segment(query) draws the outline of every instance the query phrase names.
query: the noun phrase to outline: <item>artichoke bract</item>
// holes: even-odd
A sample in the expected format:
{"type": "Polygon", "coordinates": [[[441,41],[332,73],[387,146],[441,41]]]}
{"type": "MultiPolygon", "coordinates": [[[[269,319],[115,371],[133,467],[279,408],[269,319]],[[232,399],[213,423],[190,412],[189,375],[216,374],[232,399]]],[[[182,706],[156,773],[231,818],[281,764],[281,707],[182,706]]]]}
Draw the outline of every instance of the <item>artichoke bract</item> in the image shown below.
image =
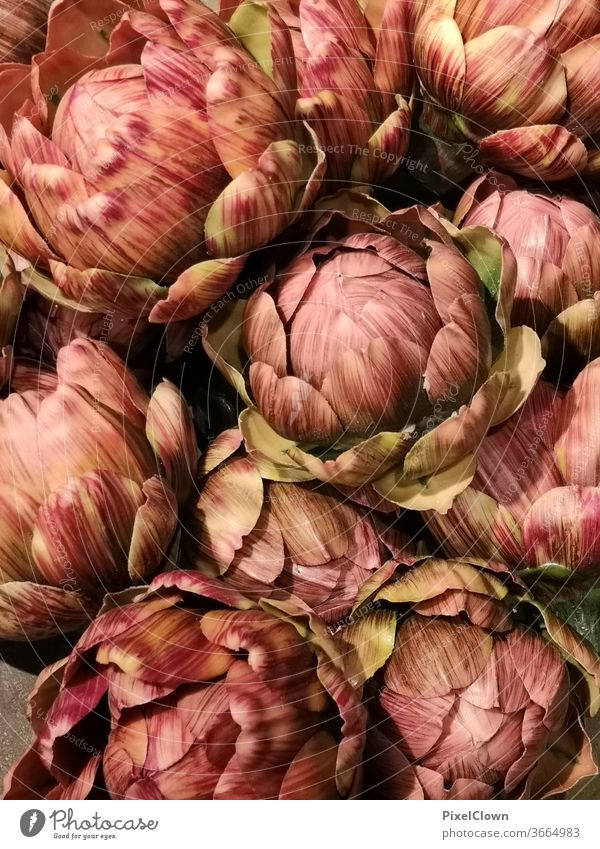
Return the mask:
{"type": "Polygon", "coordinates": [[[33,54],[37,53],[43,49],[45,36],[49,2],[45,0],[21,0],[17,3],[5,0],[0,1],[0,17],[2,24],[0,31],[0,63],[13,63],[29,61],[33,54]]]}
{"type": "Polygon", "coordinates": [[[371,574],[391,557],[407,556],[411,552],[410,537],[392,524],[393,520],[357,505],[330,486],[263,481],[259,472],[240,448],[243,439],[239,430],[229,430],[215,439],[201,458],[198,491],[184,517],[186,534],[182,543],[181,568],[196,568],[206,574],[220,577],[228,585],[253,598],[290,593],[299,598],[330,624],[346,615],[356,600],[359,589],[371,574]]]}
{"type": "Polygon", "coordinates": [[[446,515],[428,514],[428,526],[448,554],[498,558],[514,567],[535,567],[554,562],[572,570],[595,568],[600,562],[600,428],[598,410],[600,391],[600,359],[596,359],[583,370],[566,393],[545,382],[539,383],[519,413],[487,434],[482,443],[479,467],[470,485],[456,499],[446,515]]]}
{"type": "Polygon", "coordinates": [[[68,659],[42,673],[29,702],[29,715],[38,737],[6,777],[4,798],[80,799],[106,792],[113,799],[344,799],[359,792],[366,713],[358,696],[327,652],[328,638],[314,636],[300,615],[262,609],[222,583],[193,573],[175,572],[155,579],[150,590],[99,617],[84,634],[68,659]],[[82,735],[88,742],[86,748],[76,746],[82,735]]]}
{"type": "Polygon", "coordinates": [[[269,0],[268,5],[276,10],[290,27],[298,72],[299,92],[297,111],[313,129],[320,149],[326,154],[327,164],[326,180],[329,186],[349,182],[367,185],[377,185],[392,175],[404,162],[410,138],[411,109],[410,100],[413,84],[413,70],[409,55],[408,10],[406,0],[391,0],[380,14],[366,16],[357,0],[295,0],[283,3],[278,0],[269,0]]]}
{"type": "Polygon", "coordinates": [[[454,221],[458,226],[487,226],[509,243],[517,262],[517,278],[512,315],[512,324],[526,324],[534,328],[542,339],[543,355],[554,371],[577,371],[600,353],[600,265],[600,218],[584,204],[564,196],[551,197],[518,188],[511,178],[492,171],[475,181],[466,191],[455,212],[454,221]]]}
{"type": "Polygon", "coordinates": [[[564,180],[580,174],[596,177],[600,170],[600,155],[597,144],[600,134],[600,122],[595,102],[600,83],[600,58],[597,50],[600,33],[600,6],[571,0],[557,4],[552,0],[533,3],[510,0],[425,0],[419,2],[413,49],[415,65],[425,103],[421,121],[423,128],[451,143],[458,143],[457,158],[471,159],[475,148],[488,163],[524,176],[545,181],[564,180]]]}
{"type": "Polygon", "coordinates": [[[289,33],[275,11],[251,4],[240,7],[228,26],[204,4],[190,0],[132,0],[55,0],[50,9],[46,48],[27,65],[0,65],[0,161],[6,170],[0,182],[0,242],[16,256],[23,282],[63,305],[94,312],[110,309],[129,319],[144,316],[159,324],[198,315],[231,286],[250,251],[267,243],[296,219],[318,192],[325,159],[307,126],[295,118],[295,70],[289,33]]]}
{"type": "Polygon", "coordinates": [[[538,336],[529,327],[510,327],[516,269],[512,251],[488,229],[475,227],[459,231],[432,208],[418,207],[391,213],[351,192],[336,198],[333,204],[347,212],[326,212],[301,254],[243,302],[226,307],[205,320],[205,349],[248,406],[239,419],[247,450],[264,477],[278,481],[318,480],[352,488],[371,484],[379,495],[405,507],[445,510],[473,477],[480,441],[489,428],[509,417],[524,402],[543,368],[538,336]]]}
{"type": "Polygon", "coordinates": [[[407,571],[389,563],[366,586],[355,613],[355,621],[337,637],[345,643],[348,675],[356,685],[362,684],[370,718],[365,752],[364,795],[371,798],[402,799],[436,799],[541,798],[572,789],[579,779],[597,773],[589,740],[581,724],[587,710],[594,714],[600,705],[600,660],[585,642],[547,610],[539,608],[544,627],[538,629],[518,622],[519,601],[535,604],[526,592],[516,584],[503,566],[431,559],[407,571]]]}
{"type": "Polygon", "coordinates": [[[0,390],[4,387],[10,377],[13,364],[13,345],[15,333],[23,300],[23,289],[12,259],[0,245],[0,390]]]}
{"type": "Polygon", "coordinates": [[[179,508],[191,494],[198,458],[195,434],[188,408],[176,387],[163,380],[149,398],[120,359],[106,345],[78,339],[59,352],[56,372],[15,369],[12,391],[0,404],[0,507],[2,526],[0,537],[0,638],[33,639],[72,630],[88,623],[97,611],[105,593],[120,590],[151,577],[166,558],[177,527],[179,508]]]}

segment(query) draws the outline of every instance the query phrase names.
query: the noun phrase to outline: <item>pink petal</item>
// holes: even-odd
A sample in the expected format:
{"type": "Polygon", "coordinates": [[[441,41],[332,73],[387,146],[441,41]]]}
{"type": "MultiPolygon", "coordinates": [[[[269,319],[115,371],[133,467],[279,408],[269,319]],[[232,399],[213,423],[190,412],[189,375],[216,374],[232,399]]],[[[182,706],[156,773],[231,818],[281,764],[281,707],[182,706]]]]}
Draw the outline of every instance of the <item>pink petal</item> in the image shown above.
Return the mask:
{"type": "Polygon", "coordinates": [[[557,181],[571,178],[586,167],[587,153],[582,141],[560,125],[548,124],[501,130],[485,137],[481,142],[480,149],[483,156],[490,161],[512,172],[539,180],[557,181]]]}
{"type": "Polygon", "coordinates": [[[600,360],[595,360],[582,370],[567,393],[560,408],[556,428],[557,437],[554,449],[558,465],[562,472],[566,483],[584,486],[596,486],[600,480],[600,451],[598,407],[600,403],[598,388],[600,379],[600,360]]]}
{"type": "Polygon", "coordinates": [[[336,0],[336,2],[326,2],[326,0],[311,0],[301,4],[299,9],[302,34],[309,51],[313,51],[321,41],[339,42],[348,44],[368,58],[373,58],[373,49],[369,36],[368,27],[359,9],[351,0],[336,0]]]}
{"type": "Polygon", "coordinates": [[[255,528],[263,508],[263,485],[259,474],[247,457],[242,457],[230,461],[214,470],[206,480],[200,492],[188,521],[188,529],[193,538],[194,555],[200,558],[208,556],[223,568],[229,566],[236,552],[241,549],[245,537],[255,528]]]}
{"type": "Polygon", "coordinates": [[[76,593],[65,589],[23,581],[0,583],[0,638],[10,640],[34,640],[74,631],[88,624],[97,611],[94,602],[76,593]]]}
{"type": "Polygon", "coordinates": [[[516,630],[507,637],[508,649],[517,674],[530,696],[531,700],[545,710],[544,724],[549,725],[557,710],[563,714],[566,708],[565,699],[568,692],[568,676],[562,657],[556,648],[537,635],[520,630],[516,630]]]}
{"type": "Polygon", "coordinates": [[[479,676],[489,659],[492,648],[491,638],[480,629],[470,625],[453,623],[443,620],[429,620],[415,616],[399,627],[397,635],[396,649],[387,665],[384,682],[393,691],[401,695],[434,697],[446,695],[452,690],[468,686],[479,676]]]}
{"type": "Polygon", "coordinates": [[[417,348],[398,338],[375,338],[370,341],[367,348],[359,352],[351,351],[345,352],[324,377],[321,392],[333,409],[347,432],[365,436],[388,430],[398,431],[418,417],[425,400],[421,392],[425,362],[417,348]]]}
{"type": "Polygon", "coordinates": [[[568,91],[568,102],[569,106],[568,119],[565,123],[568,130],[582,137],[593,137],[600,129],[600,121],[592,105],[590,94],[600,83],[600,62],[598,58],[598,49],[600,45],[600,34],[595,34],[575,45],[561,55],[561,60],[565,68],[568,91]]]}
{"type": "Polygon", "coordinates": [[[165,471],[166,478],[181,504],[185,503],[192,491],[197,470],[199,452],[193,423],[190,411],[183,396],[175,386],[164,379],[155,389],[148,406],[146,432],[149,441],[153,447],[165,471]]]}
{"type": "Polygon", "coordinates": [[[220,158],[229,175],[234,178],[257,165],[261,156],[271,143],[286,139],[294,139],[294,134],[290,120],[293,116],[286,112],[285,102],[274,82],[258,67],[246,62],[240,65],[236,54],[223,53],[224,58],[208,81],[206,93],[208,119],[212,138],[220,158]]]}
{"type": "Polygon", "coordinates": [[[555,562],[574,570],[590,568],[597,564],[600,557],[600,528],[598,524],[600,513],[600,493],[596,487],[567,486],[551,489],[536,501],[527,515],[522,531],[524,556],[530,565],[535,566],[555,562]]]}
{"type": "Polygon", "coordinates": [[[134,521],[128,558],[128,571],[132,581],[142,581],[151,576],[167,557],[168,549],[177,528],[178,514],[178,506],[176,497],[166,481],[158,476],[153,476],[141,486],[145,501],[138,509],[134,521]]]}
{"type": "Polygon", "coordinates": [[[70,479],[61,487],[53,491],[39,510],[31,545],[36,566],[47,582],[73,591],[77,590],[92,597],[100,597],[106,593],[126,587],[129,583],[127,560],[136,512],[142,501],[140,486],[130,480],[110,472],[89,472],[83,476],[70,479]]]}
{"type": "Polygon", "coordinates": [[[426,16],[415,33],[415,65],[425,88],[433,98],[443,106],[455,110],[459,108],[465,83],[466,67],[465,47],[458,25],[448,16],[431,14],[426,16]]]}
{"type": "Polygon", "coordinates": [[[262,362],[272,367],[280,379],[286,375],[287,357],[285,331],[272,297],[264,290],[255,294],[248,300],[244,314],[243,334],[244,346],[252,362],[262,362]]]}
{"type": "Polygon", "coordinates": [[[564,112],[567,100],[565,72],[557,57],[549,50],[547,43],[525,28],[513,26],[505,26],[487,32],[469,41],[465,46],[466,68],[465,86],[460,109],[464,115],[471,117],[488,132],[512,126],[556,123],[564,112]]]}
{"type": "Polygon", "coordinates": [[[450,695],[427,699],[416,696],[399,695],[385,686],[379,697],[381,707],[390,721],[390,727],[398,737],[398,745],[409,758],[414,760],[424,757],[437,742],[442,732],[443,719],[454,704],[454,697],[450,695]]]}
{"type": "Polygon", "coordinates": [[[292,761],[286,772],[282,782],[279,795],[279,799],[339,799],[335,779],[335,774],[337,755],[337,746],[333,737],[327,731],[317,731],[299,751],[292,761]]]}
{"type": "Polygon", "coordinates": [[[315,715],[298,710],[291,704],[283,702],[272,689],[259,678],[245,663],[238,661],[230,669],[226,680],[232,717],[241,728],[236,744],[236,753],[239,766],[253,790],[261,798],[277,798],[288,765],[314,733],[315,715]]]}
{"type": "Polygon", "coordinates": [[[429,399],[433,404],[447,404],[458,405],[469,401],[488,375],[492,359],[491,332],[489,322],[478,293],[477,295],[464,295],[456,299],[448,309],[448,321],[436,336],[431,348],[425,371],[426,388],[429,399]]]}
{"type": "Polygon", "coordinates": [[[289,376],[278,378],[272,368],[262,363],[253,363],[249,370],[249,380],[258,408],[269,424],[283,436],[300,441],[332,443],[343,433],[343,426],[325,397],[310,385],[295,377],[289,376]]]}
{"type": "Polygon", "coordinates": [[[116,0],[59,0],[51,4],[48,21],[48,34],[45,48],[49,51],[56,51],[65,45],[87,56],[104,56],[107,46],[107,36],[115,25],[128,10],[130,4],[116,0]],[[102,26],[97,25],[101,20],[102,26]]]}
{"type": "Polygon", "coordinates": [[[134,375],[127,366],[108,346],[85,338],[75,340],[61,349],[58,353],[56,367],[59,384],[82,388],[95,397],[98,402],[124,417],[137,427],[144,427],[148,410],[148,396],[134,375]]]}

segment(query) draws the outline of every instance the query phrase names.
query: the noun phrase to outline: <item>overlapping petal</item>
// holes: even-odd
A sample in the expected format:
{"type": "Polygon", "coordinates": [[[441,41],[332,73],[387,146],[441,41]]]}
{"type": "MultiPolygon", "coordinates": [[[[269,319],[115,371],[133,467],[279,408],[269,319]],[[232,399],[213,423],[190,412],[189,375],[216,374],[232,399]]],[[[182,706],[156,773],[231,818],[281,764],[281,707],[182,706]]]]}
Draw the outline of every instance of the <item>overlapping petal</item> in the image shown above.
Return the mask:
{"type": "Polygon", "coordinates": [[[220,575],[224,582],[253,598],[289,593],[301,599],[328,622],[333,623],[349,612],[363,583],[390,555],[409,554],[411,547],[407,535],[389,519],[359,507],[331,487],[262,481],[259,471],[239,448],[242,435],[226,432],[214,441],[209,450],[219,464],[201,463],[209,471],[198,483],[198,494],[184,518],[187,535],[183,545],[182,565],[210,575],[220,575]]]}

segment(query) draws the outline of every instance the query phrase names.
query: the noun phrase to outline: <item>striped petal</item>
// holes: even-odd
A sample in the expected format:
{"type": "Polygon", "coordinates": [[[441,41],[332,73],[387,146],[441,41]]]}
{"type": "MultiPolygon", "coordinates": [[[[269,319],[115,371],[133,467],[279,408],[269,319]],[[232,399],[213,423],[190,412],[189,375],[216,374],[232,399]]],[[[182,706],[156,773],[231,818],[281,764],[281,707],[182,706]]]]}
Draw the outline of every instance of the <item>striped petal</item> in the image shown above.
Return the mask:
{"type": "Polygon", "coordinates": [[[141,489],[133,481],[110,472],[90,472],[80,477],[71,479],[63,486],[54,491],[40,508],[33,534],[31,546],[36,567],[47,582],[94,597],[123,588],[129,584],[127,561],[136,512],[143,500],[141,489]]]}
{"type": "Polygon", "coordinates": [[[382,430],[400,430],[419,417],[419,410],[425,402],[421,392],[425,361],[421,358],[419,349],[403,343],[403,339],[379,337],[371,340],[366,348],[360,351],[352,350],[345,352],[326,374],[320,391],[332,407],[347,433],[359,435],[365,437],[382,430]]]}
{"type": "Polygon", "coordinates": [[[458,110],[461,103],[466,74],[466,65],[465,46],[459,29],[453,18],[443,15],[428,14],[416,30],[414,45],[416,67],[425,89],[437,102],[451,110],[458,110]]]}
{"type": "Polygon", "coordinates": [[[199,315],[223,296],[235,282],[243,268],[246,260],[245,256],[226,259],[207,260],[191,266],[180,274],[173,284],[167,290],[163,290],[166,296],[163,300],[156,297],[149,316],[150,322],[168,325],[172,322],[178,322],[199,315]]]}
{"type": "Polygon", "coordinates": [[[586,136],[593,137],[600,129],[600,120],[596,112],[593,108],[593,98],[589,95],[600,86],[600,62],[598,53],[600,46],[600,35],[596,34],[590,38],[587,38],[569,49],[560,57],[565,68],[568,91],[568,119],[565,123],[567,129],[579,136],[586,136]]]}
{"type": "Polygon", "coordinates": [[[51,278],[33,269],[26,269],[22,274],[24,281],[47,300],[74,310],[101,312],[111,314],[117,310],[118,315],[126,319],[137,320],[147,315],[158,302],[167,297],[167,289],[146,278],[112,272],[99,268],[90,268],[82,271],[58,261],[49,260],[51,278]]]}
{"type": "Polygon", "coordinates": [[[376,87],[384,93],[406,97],[410,96],[412,87],[412,65],[410,33],[410,4],[405,0],[389,0],[384,5],[381,27],[377,36],[375,61],[373,74],[376,87]]]}
{"type": "Polygon", "coordinates": [[[234,36],[217,14],[206,5],[189,0],[160,0],[160,6],[178,35],[195,56],[202,60],[211,58],[216,47],[220,45],[229,45],[235,42],[234,36]]]}
{"type": "MultiPolygon", "coordinates": [[[[4,179],[0,178],[0,240],[3,245],[29,262],[35,264],[41,262],[45,264],[55,256],[52,250],[32,224],[26,210],[17,196],[6,183],[4,179]]],[[[1,176],[6,172],[0,172],[1,176]]]]}
{"type": "Polygon", "coordinates": [[[162,465],[165,475],[179,502],[183,504],[191,493],[197,469],[199,455],[193,421],[188,407],[182,395],[173,384],[165,380],[156,387],[150,400],[147,413],[146,435],[162,465]]]}
{"type": "Polygon", "coordinates": [[[25,492],[20,490],[8,483],[2,482],[0,486],[0,519],[2,530],[0,537],[0,586],[11,581],[30,580],[36,580],[39,576],[30,557],[30,550],[31,537],[36,518],[38,504],[25,492]]]}
{"type": "Polygon", "coordinates": [[[597,486],[600,481],[600,454],[599,423],[597,411],[600,400],[598,389],[600,378],[600,360],[593,360],[579,375],[566,395],[560,408],[556,431],[557,437],[554,449],[558,465],[567,484],[577,484],[583,486],[597,486]]]}
{"type": "Polygon", "coordinates": [[[84,338],[75,340],[58,352],[56,367],[59,384],[83,388],[98,401],[129,420],[135,426],[143,428],[148,410],[148,397],[134,375],[123,361],[106,345],[84,338]]]}
{"type": "Polygon", "coordinates": [[[291,762],[282,781],[278,798],[287,800],[318,799],[339,799],[335,778],[337,754],[337,746],[334,738],[325,731],[318,731],[300,749],[291,762]]]}
{"type": "Polygon", "coordinates": [[[558,563],[570,569],[576,570],[590,568],[597,564],[600,557],[600,527],[598,520],[600,505],[600,492],[594,487],[569,486],[552,489],[536,501],[527,516],[522,530],[524,555],[531,566],[541,566],[547,563],[558,563]]]}
{"type": "Polygon", "coordinates": [[[393,692],[401,695],[426,697],[443,696],[455,689],[469,686],[481,673],[492,652],[492,638],[479,628],[464,624],[455,624],[441,620],[427,620],[415,617],[408,620],[398,628],[395,651],[387,665],[385,673],[385,683],[393,692]]]}
{"type": "Polygon", "coordinates": [[[478,295],[464,295],[454,301],[448,310],[448,321],[437,335],[431,348],[425,371],[426,391],[432,404],[452,403],[454,405],[465,403],[475,394],[488,374],[492,358],[490,323],[478,295]]]}
{"type": "Polygon", "coordinates": [[[298,197],[304,191],[306,184],[305,169],[300,148],[296,141],[288,139],[270,144],[260,156],[255,168],[245,171],[232,180],[214,202],[207,216],[205,224],[206,245],[209,255],[218,257],[238,256],[266,244],[294,220],[297,209],[298,197]]]}
{"type": "Polygon", "coordinates": [[[96,613],[97,604],[79,594],[63,588],[47,586],[24,581],[0,584],[0,637],[7,640],[28,641],[71,632],[87,625],[96,613]]]}
{"type": "Polygon", "coordinates": [[[175,687],[182,684],[203,683],[220,677],[226,673],[233,661],[232,653],[210,644],[202,635],[198,616],[192,611],[173,608],[156,612],[145,620],[146,628],[130,628],[98,644],[95,657],[100,664],[113,664],[123,672],[140,677],[143,681],[153,684],[175,687]],[[148,658],[152,658],[152,663],[148,664],[148,658]]]}
{"type": "Polygon", "coordinates": [[[235,55],[231,61],[222,61],[219,68],[211,77],[207,86],[207,111],[211,135],[221,161],[231,177],[235,178],[258,165],[263,152],[273,143],[294,137],[293,129],[275,83],[258,68],[246,63],[240,67],[235,55]]]}
{"type": "Polygon", "coordinates": [[[266,291],[261,291],[252,296],[247,303],[244,314],[243,335],[243,345],[252,362],[262,362],[272,367],[279,378],[284,377],[287,371],[287,358],[285,330],[272,297],[266,291]]]}
{"type": "Polygon", "coordinates": [[[210,558],[224,571],[231,563],[236,552],[241,549],[245,537],[255,528],[262,511],[264,494],[260,475],[248,459],[242,457],[230,461],[213,471],[206,480],[188,517],[187,528],[193,539],[194,556],[200,560],[210,558]]]}
{"type": "Polygon", "coordinates": [[[343,98],[354,100],[358,97],[362,98],[370,121],[379,123],[382,113],[382,96],[375,86],[372,74],[369,67],[360,54],[337,41],[330,42],[325,40],[315,45],[303,71],[301,93],[302,97],[310,97],[326,90],[331,91],[343,98]]]}
{"type": "Polygon", "coordinates": [[[278,378],[271,366],[258,362],[251,365],[249,371],[249,381],[258,407],[268,423],[282,436],[306,442],[334,443],[343,433],[343,425],[324,396],[309,384],[295,377],[289,376],[278,378]]]}
{"type": "Polygon", "coordinates": [[[464,115],[477,122],[484,132],[502,129],[507,126],[550,124],[559,120],[567,104],[567,89],[564,69],[543,40],[538,38],[529,30],[518,27],[505,26],[491,30],[468,42],[465,47],[466,67],[465,87],[460,108],[464,115]]]}
{"type": "Polygon", "coordinates": [[[297,103],[297,113],[313,130],[320,149],[330,152],[327,158],[327,177],[333,181],[347,181],[353,159],[356,155],[357,147],[360,151],[367,143],[373,132],[373,127],[366,109],[358,99],[325,89],[312,96],[299,99],[297,103]]]}
{"type": "Polygon", "coordinates": [[[162,44],[149,43],[144,46],[141,57],[146,92],[151,104],[160,106],[174,103],[199,112],[206,112],[207,104],[206,85],[210,75],[210,69],[180,50],[176,50],[162,44]]]}
{"type": "Polygon", "coordinates": [[[154,476],[142,484],[142,491],[145,501],[138,509],[134,520],[128,557],[128,573],[131,580],[137,583],[147,580],[165,560],[178,523],[178,506],[176,497],[166,481],[158,476],[154,476]]]}
{"type": "Polygon", "coordinates": [[[399,97],[397,101],[397,106],[369,138],[363,150],[355,160],[352,167],[351,176],[352,181],[356,183],[364,183],[379,184],[391,177],[402,164],[409,145],[412,113],[410,106],[404,99],[399,97]]]}
{"type": "Polygon", "coordinates": [[[374,52],[369,36],[369,29],[358,6],[351,0],[336,0],[332,2],[325,0],[309,0],[301,3],[299,8],[300,24],[304,40],[311,53],[319,43],[325,40],[350,45],[365,56],[372,59],[374,52]]]}
{"type": "Polygon", "coordinates": [[[480,145],[480,151],[487,160],[503,168],[523,176],[539,180],[556,181],[572,178],[586,167],[587,153],[582,141],[560,125],[546,124],[548,125],[524,126],[515,129],[501,130],[484,138],[480,145]]]}

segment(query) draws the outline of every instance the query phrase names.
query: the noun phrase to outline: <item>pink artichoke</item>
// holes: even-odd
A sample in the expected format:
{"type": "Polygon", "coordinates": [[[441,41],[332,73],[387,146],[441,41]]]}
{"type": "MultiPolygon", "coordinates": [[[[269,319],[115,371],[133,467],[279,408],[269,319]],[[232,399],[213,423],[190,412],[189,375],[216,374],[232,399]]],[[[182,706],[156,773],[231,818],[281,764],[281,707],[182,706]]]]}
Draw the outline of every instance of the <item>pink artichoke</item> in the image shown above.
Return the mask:
{"type": "Polygon", "coordinates": [[[0,403],[0,510],[2,526],[0,537],[0,638],[32,639],[78,628],[95,614],[105,593],[122,589],[151,576],[165,560],[177,527],[178,509],[190,495],[198,459],[194,430],[188,410],[177,388],[164,380],[149,398],[119,358],[104,345],[78,339],[59,353],[56,373],[15,368],[13,392],[0,403]]]}
{"type": "Polygon", "coordinates": [[[556,370],[563,365],[577,371],[590,359],[600,354],[600,281],[598,275],[598,258],[600,254],[600,219],[585,205],[567,197],[550,197],[519,189],[512,178],[493,172],[477,180],[467,189],[456,210],[454,221],[459,226],[487,226],[509,243],[517,261],[517,278],[512,315],[512,324],[528,324],[541,336],[544,356],[556,370]]]}
{"type": "Polygon", "coordinates": [[[248,596],[258,598],[286,592],[300,598],[327,622],[332,623],[346,615],[355,602],[359,589],[371,574],[392,556],[408,555],[410,549],[408,536],[390,524],[391,520],[357,505],[329,486],[264,481],[245,453],[239,450],[243,439],[239,430],[229,430],[217,437],[201,459],[198,494],[183,520],[188,536],[182,559],[183,568],[194,567],[209,575],[220,576],[224,582],[248,596]]]}
{"type": "Polygon", "coordinates": [[[365,755],[365,796],[375,798],[444,800],[502,798],[541,798],[571,789],[580,778],[597,773],[588,738],[581,725],[585,708],[595,712],[600,705],[600,659],[573,631],[541,607],[544,629],[539,631],[517,624],[518,598],[530,604],[534,603],[500,566],[481,567],[464,561],[430,560],[408,571],[386,567],[366,586],[354,622],[338,636],[347,646],[346,662],[352,682],[365,684],[365,697],[370,716],[365,755]],[[587,691],[581,679],[581,671],[587,681],[587,691]]]}
{"type": "Polygon", "coordinates": [[[429,527],[449,555],[498,558],[512,566],[534,567],[554,562],[575,571],[596,567],[600,561],[600,417],[597,412],[600,394],[600,359],[596,359],[582,371],[566,394],[547,383],[539,383],[519,413],[487,434],[482,444],[478,469],[471,483],[455,500],[446,515],[428,514],[429,527]]]}
{"type": "Polygon", "coordinates": [[[328,638],[313,636],[300,616],[297,629],[282,613],[265,611],[221,583],[192,573],[178,572],[156,578],[150,590],[99,617],[84,634],[68,659],[42,673],[29,702],[29,713],[37,738],[5,779],[5,799],[80,799],[106,792],[113,799],[343,799],[360,791],[360,762],[363,748],[366,714],[359,697],[327,654],[328,638]]]}
{"type": "MultiPolygon", "coordinates": [[[[413,86],[413,71],[409,53],[411,46],[409,33],[410,5],[406,0],[389,0],[384,10],[372,4],[363,12],[363,4],[355,0],[266,0],[266,5],[277,11],[290,31],[298,74],[300,100],[297,104],[297,114],[303,117],[315,132],[317,144],[327,157],[326,177],[329,184],[352,182],[375,185],[389,177],[403,164],[410,137],[411,108],[409,102],[413,86]]],[[[239,1],[221,3],[221,15],[227,21],[239,1]]]]}
{"type": "Polygon", "coordinates": [[[349,204],[348,213],[327,213],[303,252],[249,298],[206,318],[205,349],[248,406],[239,419],[247,450],[264,477],[278,481],[322,480],[339,486],[360,487],[372,483],[378,494],[396,503],[418,509],[445,509],[472,478],[480,441],[489,428],[510,416],[525,400],[543,367],[538,336],[528,327],[510,328],[515,272],[514,255],[485,228],[467,228],[460,232],[432,210],[416,207],[391,214],[374,202],[363,202],[357,194],[336,197],[335,205],[349,204]],[[495,315],[489,312],[486,291],[492,292],[497,300],[495,315]]]}
{"type": "Polygon", "coordinates": [[[55,0],[50,9],[46,49],[27,65],[0,65],[0,160],[7,171],[0,180],[0,241],[16,256],[23,282],[63,305],[95,312],[113,310],[125,318],[150,317],[151,321],[181,320],[202,312],[230,287],[243,265],[248,251],[264,245],[292,222],[317,194],[324,162],[307,127],[293,115],[296,101],[294,67],[289,34],[275,11],[252,4],[242,6],[227,27],[205,4],[188,0],[55,0]]]}
{"type": "MultiPolygon", "coordinates": [[[[357,0],[300,0],[298,7],[298,31],[294,42],[299,65],[299,93],[298,110],[314,130],[320,145],[327,155],[327,180],[376,185],[392,175],[403,163],[410,136],[411,111],[408,100],[412,89],[412,65],[408,57],[407,6],[406,0],[389,0],[376,31],[364,16],[357,0]]],[[[280,5],[274,0],[275,9],[280,5]]]]}
{"type": "Polygon", "coordinates": [[[450,142],[466,142],[456,155],[470,158],[475,147],[485,161],[521,175],[549,182],[569,178],[579,173],[595,177],[600,170],[600,119],[595,105],[600,85],[600,7],[594,2],[542,0],[533,3],[522,0],[424,0],[419,5],[419,19],[414,38],[414,60],[426,105],[421,123],[450,142]]]}

